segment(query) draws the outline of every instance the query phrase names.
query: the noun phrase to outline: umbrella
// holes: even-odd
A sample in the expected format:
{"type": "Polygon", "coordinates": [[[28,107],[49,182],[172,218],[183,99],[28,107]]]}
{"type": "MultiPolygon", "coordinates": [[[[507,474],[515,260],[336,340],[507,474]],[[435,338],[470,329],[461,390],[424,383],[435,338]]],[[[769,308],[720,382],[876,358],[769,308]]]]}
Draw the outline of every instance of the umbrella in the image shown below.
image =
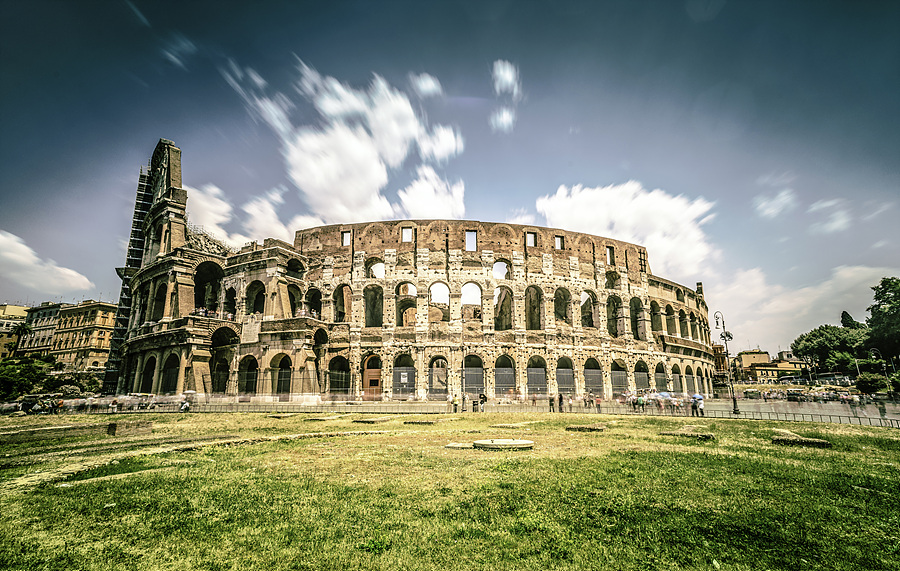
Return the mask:
{"type": "Polygon", "coordinates": [[[695,393],[692,397],[692,398],[700,400],[702,400],[704,399],[703,395],[699,394],[700,393],[695,393]]]}
{"type": "Polygon", "coordinates": [[[671,397],[670,393],[665,391],[659,393],[659,397],[665,399],[670,399],[671,397]]]}

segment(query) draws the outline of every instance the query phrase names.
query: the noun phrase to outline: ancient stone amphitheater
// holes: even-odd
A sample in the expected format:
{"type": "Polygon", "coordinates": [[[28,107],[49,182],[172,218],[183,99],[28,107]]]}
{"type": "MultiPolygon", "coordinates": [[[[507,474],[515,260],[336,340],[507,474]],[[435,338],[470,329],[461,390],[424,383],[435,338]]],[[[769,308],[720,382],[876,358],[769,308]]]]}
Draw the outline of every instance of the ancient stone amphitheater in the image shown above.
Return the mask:
{"type": "Polygon", "coordinates": [[[341,399],[445,400],[450,393],[486,394],[495,399],[529,399],[562,393],[608,399],[630,390],[666,390],[677,393],[710,392],[713,372],[708,315],[701,284],[691,289],[652,274],[645,247],[604,237],[533,226],[460,220],[401,220],[327,226],[297,231],[292,245],[273,238],[232,251],[199,229],[187,226],[186,213],[188,194],[181,186],[180,149],[162,139],[140,180],[127,266],[117,269],[124,282],[117,323],[118,359],[111,359],[120,392],[175,393],[191,390],[224,400],[251,401],[341,399]]]}

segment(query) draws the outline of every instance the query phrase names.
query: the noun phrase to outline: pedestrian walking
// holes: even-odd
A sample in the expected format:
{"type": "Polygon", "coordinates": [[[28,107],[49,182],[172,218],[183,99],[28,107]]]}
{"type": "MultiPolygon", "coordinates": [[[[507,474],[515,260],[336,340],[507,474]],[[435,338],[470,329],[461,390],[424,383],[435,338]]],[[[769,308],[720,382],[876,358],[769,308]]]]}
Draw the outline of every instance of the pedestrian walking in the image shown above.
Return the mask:
{"type": "Polygon", "coordinates": [[[698,403],[698,409],[700,416],[705,416],[704,407],[704,401],[702,398],[698,403]]]}
{"type": "Polygon", "coordinates": [[[560,392],[558,395],[558,399],[559,411],[560,413],[564,412],[563,408],[564,398],[563,396],[560,392]]]}
{"type": "Polygon", "coordinates": [[[554,408],[555,400],[554,396],[550,395],[548,398],[549,404],[549,412],[554,412],[554,408]]]}

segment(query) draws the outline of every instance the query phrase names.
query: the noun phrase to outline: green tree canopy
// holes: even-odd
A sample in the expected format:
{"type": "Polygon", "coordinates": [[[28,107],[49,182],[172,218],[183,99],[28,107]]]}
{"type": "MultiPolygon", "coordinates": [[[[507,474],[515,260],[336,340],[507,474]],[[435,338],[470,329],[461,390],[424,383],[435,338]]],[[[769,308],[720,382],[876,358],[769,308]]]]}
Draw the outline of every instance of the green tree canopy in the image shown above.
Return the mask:
{"type": "Polygon", "coordinates": [[[842,327],[852,329],[858,329],[865,328],[866,325],[853,319],[851,315],[845,310],[841,314],[841,323],[842,327]]]}
{"type": "Polygon", "coordinates": [[[866,339],[866,330],[841,327],[833,325],[822,325],[812,331],[802,334],[793,341],[791,348],[794,354],[811,362],[821,371],[837,371],[847,374],[856,374],[854,358],[862,352],[866,339]]]}
{"type": "Polygon", "coordinates": [[[861,393],[871,394],[887,389],[887,381],[883,375],[871,373],[862,373],[857,378],[856,383],[856,387],[861,393]]]}
{"type": "Polygon", "coordinates": [[[47,376],[44,368],[31,362],[21,363],[10,359],[0,362],[0,401],[6,401],[13,400],[22,395],[41,391],[47,376]]]}
{"type": "Polygon", "coordinates": [[[874,304],[869,307],[870,316],[867,320],[870,346],[878,348],[884,357],[889,360],[891,356],[900,355],[900,278],[894,277],[884,277],[878,285],[873,287],[874,295],[874,304]]]}

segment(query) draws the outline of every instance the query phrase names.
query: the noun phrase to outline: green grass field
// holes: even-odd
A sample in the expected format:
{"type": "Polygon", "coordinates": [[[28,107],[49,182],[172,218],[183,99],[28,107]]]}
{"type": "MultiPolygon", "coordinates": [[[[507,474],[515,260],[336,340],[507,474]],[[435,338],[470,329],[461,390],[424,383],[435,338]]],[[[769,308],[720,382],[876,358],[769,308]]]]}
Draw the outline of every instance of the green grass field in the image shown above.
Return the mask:
{"type": "MultiPolygon", "coordinates": [[[[900,570],[900,432],[859,426],[700,419],[531,414],[471,415],[432,425],[406,425],[404,416],[376,426],[351,423],[358,415],[313,423],[306,414],[276,420],[261,414],[140,415],[155,424],[152,437],[102,437],[0,446],[0,567],[9,569],[272,570],[388,569],[421,570],[673,569],[900,570]],[[534,450],[496,452],[445,448],[446,444],[490,438],[533,439],[534,450]],[[775,428],[832,442],[830,449],[772,445],[775,428]],[[710,441],[658,434],[687,426],[716,436],[710,441]],[[567,432],[566,425],[605,423],[605,432],[567,432]],[[292,438],[286,436],[373,430],[384,433],[292,438]],[[216,445],[213,435],[235,435],[250,440],[216,445]],[[492,424],[536,421],[520,428],[491,428],[492,424]],[[183,449],[194,438],[207,438],[203,447],[183,449]]],[[[0,420],[0,431],[14,424],[41,425],[108,420],[76,416],[0,420]]]]}

